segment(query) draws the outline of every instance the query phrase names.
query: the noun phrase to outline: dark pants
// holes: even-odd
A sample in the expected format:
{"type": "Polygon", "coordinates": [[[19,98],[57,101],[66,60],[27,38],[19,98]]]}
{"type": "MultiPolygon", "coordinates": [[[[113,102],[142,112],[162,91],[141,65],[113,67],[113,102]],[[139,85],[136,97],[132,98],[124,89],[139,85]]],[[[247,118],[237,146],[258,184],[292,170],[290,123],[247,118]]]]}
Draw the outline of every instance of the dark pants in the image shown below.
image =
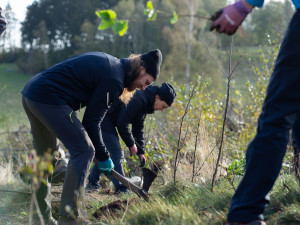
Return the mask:
{"type": "Polygon", "coordinates": [[[232,200],[230,210],[228,216],[228,221],[247,222],[257,219],[263,219],[263,213],[265,206],[269,203],[268,194],[279,174],[289,138],[289,132],[296,120],[300,120],[300,38],[300,11],[298,10],[294,15],[290,23],[284,39],[282,43],[271,79],[267,91],[266,97],[261,114],[258,120],[257,134],[248,147],[246,155],[246,172],[232,200]]]}
{"type": "MultiPolygon", "coordinates": [[[[101,124],[101,129],[103,140],[110,154],[110,156],[114,164],[114,170],[115,170],[119,173],[124,176],[124,173],[122,163],[124,159],[124,153],[120,146],[118,134],[115,127],[114,123],[111,121],[109,117],[105,117],[101,124]]],[[[88,183],[86,188],[89,189],[97,189],[100,187],[99,182],[101,174],[99,170],[96,165],[94,165],[88,178],[88,183]]],[[[116,189],[117,190],[121,189],[122,191],[126,191],[127,189],[125,186],[116,180],[112,178],[112,181],[116,189]]]]}
{"type": "MultiPolygon", "coordinates": [[[[22,100],[23,106],[31,124],[31,129],[34,141],[35,148],[39,156],[43,156],[46,151],[51,150],[52,152],[57,149],[58,138],[68,150],[71,156],[69,161],[63,188],[60,205],[59,214],[63,216],[67,216],[69,215],[64,208],[68,205],[75,215],[78,215],[78,209],[80,194],[82,191],[91,162],[93,160],[95,151],[91,141],[81,123],[76,116],[75,112],[67,105],[57,106],[38,103],[30,100],[23,96],[22,100]]],[[[45,184],[41,183],[40,187],[37,192],[38,203],[45,220],[48,221],[51,216],[51,206],[49,198],[50,192],[50,184],[45,184]]]]}

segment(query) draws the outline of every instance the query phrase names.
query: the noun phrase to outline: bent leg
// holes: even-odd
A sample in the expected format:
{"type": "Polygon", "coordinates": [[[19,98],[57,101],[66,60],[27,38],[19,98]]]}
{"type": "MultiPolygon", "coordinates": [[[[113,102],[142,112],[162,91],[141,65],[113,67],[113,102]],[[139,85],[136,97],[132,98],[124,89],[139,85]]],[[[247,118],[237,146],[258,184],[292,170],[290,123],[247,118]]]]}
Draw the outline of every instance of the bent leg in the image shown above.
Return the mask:
{"type": "MultiPolygon", "coordinates": [[[[32,136],[33,136],[34,147],[36,150],[38,156],[43,157],[45,152],[50,151],[51,153],[58,149],[58,141],[56,137],[50,131],[31,111],[27,104],[24,96],[23,95],[22,100],[23,107],[26,113],[30,123],[31,127],[32,136]]],[[[52,219],[50,193],[51,185],[47,178],[47,184],[41,182],[39,187],[36,191],[36,196],[38,201],[38,205],[42,214],[46,224],[52,219]]],[[[34,212],[33,219],[35,222],[39,223],[39,218],[36,212],[35,214],[34,212]]]]}
{"type": "Polygon", "coordinates": [[[70,214],[66,211],[66,206],[76,215],[78,215],[78,211],[79,201],[88,170],[94,155],[94,148],[90,139],[83,126],[76,116],[75,112],[67,105],[61,106],[47,105],[31,101],[27,99],[27,104],[33,113],[57,138],[61,140],[64,145],[68,150],[71,156],[69,161],[64,183],[59,212],[60,215],[67,216],[70,214]]]}

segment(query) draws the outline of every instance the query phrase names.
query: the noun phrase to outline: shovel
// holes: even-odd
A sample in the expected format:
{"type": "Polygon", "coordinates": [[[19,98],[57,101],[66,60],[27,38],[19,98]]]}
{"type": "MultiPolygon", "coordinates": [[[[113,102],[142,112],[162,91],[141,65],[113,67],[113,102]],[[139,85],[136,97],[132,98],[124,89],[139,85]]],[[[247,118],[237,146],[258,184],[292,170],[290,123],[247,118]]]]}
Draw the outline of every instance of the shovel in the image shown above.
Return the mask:
{"type": "Polygon", "coordinates": [[[131,190],[140,197],[141,197],[147,201],[148,201],[149,197],[147,193],[141,188],[136,185],[128,180],[120,174],[113,169],[111,171],[111,177],[122,183],[124,185],[130,190],[131,190]]]}
{"type": "Polygon", "coordinates": [[[133,183],[128,180],[120,174],[113,169],[111,171],[111,177],[122,183],[124,185],[130,190],[131,190],[135,193],[140,197],[141,197],[147,201],[149,200],[149,197],[148,192],[151,185],[154,180],[157,176],[157,173],[149,169],[145,168],[143,168],[143,184],[142,188],[139,187],[133,183]]]}

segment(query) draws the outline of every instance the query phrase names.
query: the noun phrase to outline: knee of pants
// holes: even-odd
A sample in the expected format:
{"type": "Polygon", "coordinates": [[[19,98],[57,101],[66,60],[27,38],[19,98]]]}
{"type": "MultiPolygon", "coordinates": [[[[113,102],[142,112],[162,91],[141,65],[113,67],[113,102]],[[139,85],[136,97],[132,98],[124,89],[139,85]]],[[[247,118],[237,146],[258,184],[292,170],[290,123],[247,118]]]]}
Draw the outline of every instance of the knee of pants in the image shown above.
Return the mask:
{"type": "Polygon", "coordinates": [[[93,159],[95,155],[95,148],[91,146],[87,149],[87,151],[89,158],[89,159],[93,159]]]}

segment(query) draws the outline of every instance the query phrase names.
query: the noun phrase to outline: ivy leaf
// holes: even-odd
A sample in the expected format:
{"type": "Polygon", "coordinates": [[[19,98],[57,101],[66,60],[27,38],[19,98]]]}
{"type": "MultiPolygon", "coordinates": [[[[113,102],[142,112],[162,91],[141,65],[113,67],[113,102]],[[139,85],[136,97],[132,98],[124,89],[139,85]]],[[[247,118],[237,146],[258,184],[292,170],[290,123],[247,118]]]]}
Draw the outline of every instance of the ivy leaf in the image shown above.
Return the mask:
{"type": "Polygon", "coordinates": [[[114,21],[112,20],[105,20],[103,19],[98,27],[98,30],[104,30],[113,25],[114,23],[114,21]]]}
{"type": "Polygon", "coordinates": [[[173,15],[173,16],[170,20],[171,25],[172,24],[175,24],[178,20],[178,16],[176,12],[174,10],[173,15]]]}
{"type": "Polygon", "coordinates": [[[127,30],[128,28],[128,21],[126,20],[118,20],[120,21],[116,21],[112,26],[112,29],[114,33],[118,33],[120,35],[118,36],[123,36],[127,30]]]}

